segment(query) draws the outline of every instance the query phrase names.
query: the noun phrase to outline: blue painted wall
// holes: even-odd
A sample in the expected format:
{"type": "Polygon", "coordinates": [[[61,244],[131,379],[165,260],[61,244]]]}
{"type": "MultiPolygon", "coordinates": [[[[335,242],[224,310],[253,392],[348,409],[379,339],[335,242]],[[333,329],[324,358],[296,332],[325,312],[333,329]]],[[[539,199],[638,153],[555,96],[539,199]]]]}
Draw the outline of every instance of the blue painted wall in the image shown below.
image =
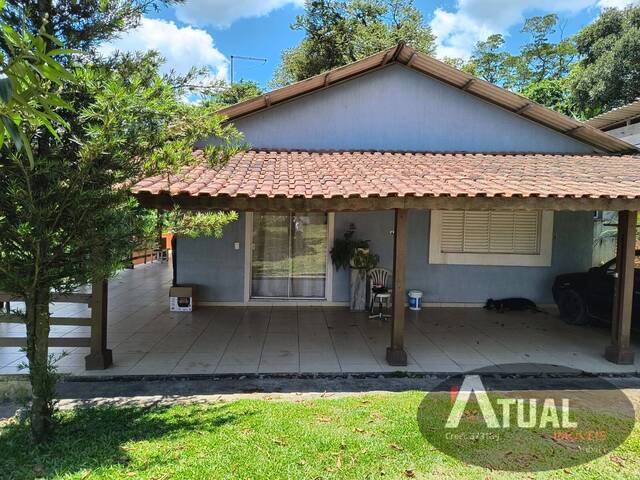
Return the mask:
{"type": "Polygon", "coordinates": [[[196,302],[244,302],[244,242],[245,220],[244,214],[239,214],[239,220],[224,227],[222,239],[208,238],[195,238],[177,237],[177,280],[179,284],[197,284],[197,293],[196,302]],[[234,242],[240,242],[240,250],[234,250],[234,242]]]}
{"type": "Polygon", "coordinates": [[[255,148],[273,149],[384,150],[403,151],[548,152],[592,152],[592,148],[568,137],[422,74],[397,65],[386,68],[235,121],[237,128],[244,133],[248,142],[255,148]]]}
{"type": "MultiPolygon", "coordinates": [[[[554,221],[552,267],[520,267],[445,265],[432,265],[428,263],[429,211],[410,210],[409,217],[408,264],[406,281],[407,289],[419,289],[425,292],[427,302],[446,303],[482,303],[488,298],[523,296],[540,303],[552,303],[550,290],[553,279],[557,274],[585,270],[591,266],[593,238],[593,218],[591,212],[555,212],[554,221]]],[[[245,217],[241,214],[239,220],[225,227],[223,238],[178,238],[178,282],[198,285],[198,302],[242,302],[244,297],[245,217]],[[234,242],[240,242],[240,250],[234,250],[234,242]]],[[[394,211],[377,212],[348,212],[335,214],[335,238],[340,238],[351,224],[355,225],[358,238],[370,240],[371,252],[380,255],[380,266],[392,270],[393,260],[393,241],[394,211]]],[[[348,271],[334,271],[332,294],[334,302],[347,302],[349,297],[348,271]]]]}
{"type": "MultiPolygon", "coordinates": [[[[541,303],[552,303],[551,286],[556,274],[587,270],[591,265],[593,238],[593,212],[555,212],[554,223],[552,262],[551,267],[518,267],[451,265],[432,265],[428,263],[429,231],[429,211],[411,210],[409,214],[409,233],[406,289],[418,289],[425,292],[427,302],[446,303],[480,303],[491,297],[526,297],[541,303]]],[[[381,256],[380,266],[392,270],[393,256],[393,238],[388,232],[393,229],[393,212],[378,212],[374,213],[336,213],[336,237],[341,236],[351,223],[355,224],[358,238],[371,239],[371,252],[381,256]]],[[[348,279],[346,271],[334,273],[334,301],[348,301],[348,279]]]]}

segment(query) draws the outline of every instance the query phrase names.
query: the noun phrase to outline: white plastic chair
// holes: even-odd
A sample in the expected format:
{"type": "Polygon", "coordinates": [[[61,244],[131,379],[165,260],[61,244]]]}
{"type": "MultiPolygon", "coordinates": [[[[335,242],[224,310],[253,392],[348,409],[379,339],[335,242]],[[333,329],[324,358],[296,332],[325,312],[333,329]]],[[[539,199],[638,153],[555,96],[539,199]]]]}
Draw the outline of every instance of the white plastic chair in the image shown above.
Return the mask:
{"type": "Polygon", "coordinates": [[[383,268],[376,268],[368,271],[370,302],[370,308],[369,310],[371,314],[368,318],[376,318],[383,319],[392,317],[388,314],[384,314],[383,309],[383,302],[389,308],[391,301],[391,296],[392,290],[390,286],[392,273],[388,270],[383,268]],[[378,311],[375,315],[373,312],[376,300],[378,300],[378,311]]]}

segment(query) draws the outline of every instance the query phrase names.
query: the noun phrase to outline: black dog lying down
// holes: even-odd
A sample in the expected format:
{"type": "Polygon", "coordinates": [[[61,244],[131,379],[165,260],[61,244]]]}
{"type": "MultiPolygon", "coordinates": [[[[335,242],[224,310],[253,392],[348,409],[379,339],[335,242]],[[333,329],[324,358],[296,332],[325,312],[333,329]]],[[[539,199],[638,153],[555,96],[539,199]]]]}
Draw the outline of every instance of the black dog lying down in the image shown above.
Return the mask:
{"type": "Polygon", "coordinates": [[[539,308],[532,300],[521,298],[507,298],[498,300],[488,299],[483,309],[490,310],[494,310],[500,313],[511,311],[529,311],[537,313],[547,313],[539,308]]]}

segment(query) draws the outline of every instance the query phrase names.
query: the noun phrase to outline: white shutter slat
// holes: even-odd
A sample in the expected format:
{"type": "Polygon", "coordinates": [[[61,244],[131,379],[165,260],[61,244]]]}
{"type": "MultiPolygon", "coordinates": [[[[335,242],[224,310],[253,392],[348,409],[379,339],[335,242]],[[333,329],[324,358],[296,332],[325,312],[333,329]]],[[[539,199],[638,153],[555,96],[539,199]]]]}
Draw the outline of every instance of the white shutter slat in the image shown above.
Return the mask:
{"type": "Polygon", "coordinates": [[[514,216],[514,253],[523,254],[539,254],[540,248],[540,233],[541,213],[536,211],[517,211],[514,216]]]}
{"type": "Polygon", "coordinates": [[[463,252],[464,224],[464,211],[446,211],[442,213],[441,250],[444,253],[459,253],[463,252]]]}
{"type": "Polygon", "coordinates": [[[486,253],[489,249],[489,226],[490,212],[486,211],[466,211],[464,221],[464,253],[486,253]]]}
{"type": "Polygon", "coordinates": [[[510,211],[497,211],[491,212],[490,227],[490,244],[489,253],[511,253],[514,248],[514,237],[513,233],[514,229],[514,213],[510,211]]]}

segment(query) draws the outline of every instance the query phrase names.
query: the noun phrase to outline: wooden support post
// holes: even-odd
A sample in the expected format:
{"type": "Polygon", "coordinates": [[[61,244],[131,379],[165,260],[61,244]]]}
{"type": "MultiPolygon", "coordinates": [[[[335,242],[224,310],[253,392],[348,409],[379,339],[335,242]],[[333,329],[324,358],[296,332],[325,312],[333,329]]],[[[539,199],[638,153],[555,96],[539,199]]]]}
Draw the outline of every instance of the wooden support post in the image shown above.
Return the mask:
{"type": "Polygon", "coordinates": [[[407,225],[408,209],[395,209],[393,280],[393,308],[391,326],[391,346],[387,348],[386,357],[389,364],[393,366],[407,366],[407,355],[404,349],[405,319],[405,279],[407,247],[407,225]]]}
{"type": "Polygon", "coordinates": [[[172,258],[172,285],[173,287],[177,286],[177,234],[173,234],[171,242],[172,258]]]}
{"type": "Polygon", "coordinates": [[[617,267],[617,274],[612,321],[612,345],[607,348],[605,352],[606,359],[617,364],[628,365],[634,363],[634,352],[630,345],[630,341],[635,272],[635,252],[637,217],[637,211],[619,211],[618,228],[617,255],[616,263],[617,267]]]}
{"type": "Polygon", "coordinates": [[[107,348],[107,311],[108,305],[107,301],[108,293],[108,280],[102,280],[100,281],[95,281],[92,286],[91,309],[91,331],[90,354],[85,359],[86,370],[100,370],[105,369],[112,365],[112,351],[107,348]]]}

